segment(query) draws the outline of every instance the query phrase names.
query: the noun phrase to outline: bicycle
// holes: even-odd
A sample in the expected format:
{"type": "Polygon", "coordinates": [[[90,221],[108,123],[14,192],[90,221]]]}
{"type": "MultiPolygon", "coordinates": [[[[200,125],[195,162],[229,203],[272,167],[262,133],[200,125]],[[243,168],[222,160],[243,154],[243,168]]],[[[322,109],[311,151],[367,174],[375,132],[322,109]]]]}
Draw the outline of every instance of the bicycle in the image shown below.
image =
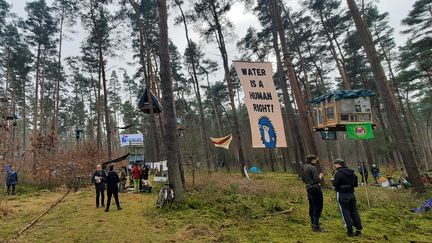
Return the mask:
{"type": "Polygon", "coordinates": [[[171,186],[169,183],[165,183],[165,185],[159,192],[158,197],[156,203],[156,207],[158,208],[162,208],[168,204],[172,204],[174,200],[174,192],[171,188],[171,186]]]}

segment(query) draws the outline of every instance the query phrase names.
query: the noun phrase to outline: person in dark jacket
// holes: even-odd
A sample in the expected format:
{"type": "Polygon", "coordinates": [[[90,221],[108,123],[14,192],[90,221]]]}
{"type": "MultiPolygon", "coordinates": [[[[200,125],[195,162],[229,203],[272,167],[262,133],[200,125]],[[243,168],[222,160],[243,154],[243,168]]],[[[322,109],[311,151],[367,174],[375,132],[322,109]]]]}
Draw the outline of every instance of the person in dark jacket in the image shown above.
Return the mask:
{"type": "Polygon", "coordinates": [[[332,180],[333,186],[335,187],[339,209],[346,228],[348,236],[360,236],[361,234],[362,226],[360,216],[357,210],[356,199],[354,191],[354,188],[358,186],[358,179],[353,170],[346,167],[343,159],[337,159],[333,162],[337,170],[333,179],[332,180]],[[357,228],[356,229],[356,233],[353,232],[353,227],[357,228]]]}
{"type": "Polygon", "coordinates": [[[109,171],[106,178],[107,190],[107,194],[108,198],[107,203],[105,210],[105,212],[109,212],[110,205],[112,196],[114,196],[115,201],[117,206],[117,210],[121,210],[120,204],[118,196],[118,183],[120,182],[118,174],[114,171],[114,167],[112,164],[109,168],[109,171]]]}
{"type": "Polygon", "coordinates": [[[365,162],[360,163],[359,161],[358,166],[358,171],[360,174],[362,178],[361,182],[362,186],[363,184],[367,184],[368,180],[368,170],[366,166],[365,162]]]}
{"type": "Polygon", "coordinates": [[[144,192],[146,192],[150,193],[152,189],[152,186],[149,180],[148,181],[149,177],[149,167],[146,165],[144,165],[142,172],[142,178],[144,181],[144,192]]]}
{"type": "Polygon", "coordinates": [[[105,207],[104,202],[104,193],[105,187],[104,182],[105,184],[106,175],[104,171],[103,172],[102,167],[101,165],[97,165],[96,170],[93,174],[92,179],[92,183],[94,183],[96,191],[96,208],[98,208],[101,202],[102,207],[105,207]],[[99,200],[100,198],[100,202],[99,200]]]}
{"type": "Polygon", "coordinates": [[[15,195],[15,190],[16,186],[18,183],[18,176],[17,171],[16,171],[14,166],[10,166],[12,167],[6,172],[6,176],[5,181],[6,179],[7,192],[8,196],[11,192],[13,194],[11,195],[15,195]]]}
{"type": "Polygon", "coordinates": [[[317,232],[321,232],[322,228],[320,227],[319,220],[323,207],[323,195],[321,189],[320,180],[323,176],[323,173],[319,173],[316,166],[318,162],[318,158],[314,155],[311,154],[306,157],[306,163],[303,165],[302,174],[303,181],[306,185],[307,194],[309,202],[309,213],[312,227],[312,231],[317,232]]]}
{"type": "Polygon", "coordinates": [[[380,176],[380,171],[376,164],[372,164],[371,173],[374,179],[376,184],[378,184],[378,180],[380,176]]]}

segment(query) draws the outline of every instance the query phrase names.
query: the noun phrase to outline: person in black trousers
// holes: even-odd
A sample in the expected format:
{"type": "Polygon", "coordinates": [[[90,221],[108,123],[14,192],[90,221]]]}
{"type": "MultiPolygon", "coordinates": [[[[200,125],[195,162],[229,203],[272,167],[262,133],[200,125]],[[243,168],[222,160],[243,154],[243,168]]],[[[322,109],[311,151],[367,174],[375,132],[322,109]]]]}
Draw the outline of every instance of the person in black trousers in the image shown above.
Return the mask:
{"type": "Polygon", "coordinates": [[[316,232],[320,232],[323,230],[320,226],[319,221],[323,207],[323,194],[321,190],[320,180],[323,176],[323,173],[319,173],[316,166],[318,162],[318,158],[314,155],[308,155],[306,158],[306,162],[302,169],[302,175],[303,181],[306,185],[307,194],[309,202],[309,213],[311,221],[312,231],[316,232]]]}
{"type": "Polygon", "coordinates": [[[334,164],[337,170],[333,179],[332,180],[333,186],[335,187],[339,209],[347,231],[347,235],[351,237],[356,236],[360,236],[363,228],[361,222],[360,216],[357,210],[356,199],[354,191],[354,188],[358,186],[358,179],[353,170],[346,167],[344,160],[340,159],[335,159],[334,164]],[[356,229],[356,233],[353,232],[353,225],[356,229]]]}
{"type": "Polygon", "coordinates": [[[105,208],[104,201],[104,195],[106,174],[105,173],[102,169],[102,167],[101,165],[97,165],[96,170],[93,174],[92,178],[92,182],[94,183],[96,191],[96,208],[99,208],[100,202],[103,208],[104,206],[105,208]],[[98,200],[101,199],[100,201],[98,200]]]}
{"type": "Polygon", "coordinates": [[[107,190],[107,194],[108,198],[106,207],[105,212],[109,212],[109,209],[112,196],[114,196],[115,201],[117,206],[117,210],[121,210],[122,209],[120,206],[118,195],[118,183],[120,182],[118,174],[114,171],[114,166],[110,165],[108,174],[106,178],[107,190]]]}
{"type": "Polygon", "coordinates": [[[363,184],[367,184],[368,180],[368,170],[366,166],[365,162],[360,163],[359,161],[358,166],[358,170],[362,178],[361,181],[362,186],[363,184]]]}

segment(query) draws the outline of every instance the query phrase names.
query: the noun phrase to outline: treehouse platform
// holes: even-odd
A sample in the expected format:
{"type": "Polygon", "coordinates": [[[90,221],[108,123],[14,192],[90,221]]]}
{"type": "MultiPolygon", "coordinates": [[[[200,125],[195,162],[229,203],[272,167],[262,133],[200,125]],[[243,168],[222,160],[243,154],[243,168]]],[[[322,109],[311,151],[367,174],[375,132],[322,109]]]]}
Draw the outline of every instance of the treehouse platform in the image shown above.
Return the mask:
{"type": "Polygon", "coordinates": [[[373,121],[370,96],[371,97],[376,94],[370,90],[362,89],[355,90],[335,90],[315,98],[310,102],[313,104],[314,116],[314,124],[313,131],[346,131],[346,124],[372,123],[372,127],[376,127],[373,121]]]}

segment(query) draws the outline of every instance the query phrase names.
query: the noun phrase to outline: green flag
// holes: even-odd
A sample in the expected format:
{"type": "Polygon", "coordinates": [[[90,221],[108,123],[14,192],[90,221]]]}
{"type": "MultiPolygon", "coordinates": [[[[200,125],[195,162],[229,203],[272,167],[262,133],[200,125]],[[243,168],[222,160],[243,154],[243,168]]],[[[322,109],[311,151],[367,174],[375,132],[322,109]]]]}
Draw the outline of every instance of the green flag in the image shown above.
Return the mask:
{"type": "Polygon", "coordinates": [[[348,138],[353,139],[372,139],[375,137],[374,136],[371,123],[362,123],[360,124],[347,124],[346,127],[348,138]]]}

